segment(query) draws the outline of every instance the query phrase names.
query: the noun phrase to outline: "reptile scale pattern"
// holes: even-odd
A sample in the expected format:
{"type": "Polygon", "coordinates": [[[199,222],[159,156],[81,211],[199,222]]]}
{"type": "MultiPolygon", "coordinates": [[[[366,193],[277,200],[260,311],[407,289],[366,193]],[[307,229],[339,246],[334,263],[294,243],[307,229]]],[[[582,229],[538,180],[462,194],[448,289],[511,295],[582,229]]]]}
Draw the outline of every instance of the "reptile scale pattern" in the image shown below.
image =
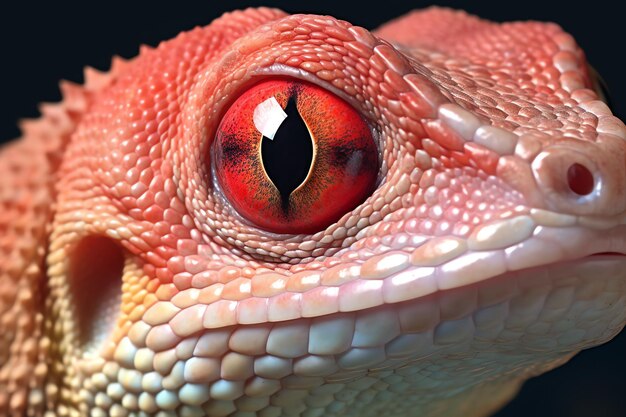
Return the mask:
{"type": "Polygon", "coordinates": [[[626,127],[600,99],[583,53],[572,38],[555,24],[532,22],[497,24],[457,11],[435,8],[412,12],[372,32],[328,16],[292,15],[262,7],[229,13],[210,24],[181,34],[153,49],[145,47],[133,60],[114,59],[109,73],[87,70],[85,85],[62,83],[63,102],[42,107],[42,118],[22,124],[23,137],[0,149],[0,411],[0,416],[230,416],[234,417],[325,416],[489,416],[512,398],[525,380],[561,365],[579,351],[612,339],[626,324],[626,127]],[[376,139],[380,161],[377,188],[367,199],[325,229],[311,234],[273,234],[240,217],[220,189],[209,156],[221,117],[235,98],[258,80],[277,77],[314,83],[345,100],[367,120],[376,139]]]}

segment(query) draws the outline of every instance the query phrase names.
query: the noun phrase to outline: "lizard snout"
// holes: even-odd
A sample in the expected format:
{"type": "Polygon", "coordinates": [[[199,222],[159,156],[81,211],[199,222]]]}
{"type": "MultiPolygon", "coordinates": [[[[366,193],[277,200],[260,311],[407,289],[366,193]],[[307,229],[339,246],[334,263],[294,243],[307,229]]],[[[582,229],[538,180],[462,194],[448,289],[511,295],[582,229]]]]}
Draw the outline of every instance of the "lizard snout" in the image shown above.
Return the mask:
{"type": "Polygon", "coordinates": [[[626,209],[626,193],[624,187],[624,174],[626,162],[622,143],[618,152],[611,152],[612,145],[607,148],[598,143],[588,143],[582,144],[579,140],[571,139],[546,148],[535,157],[531,164],[532,172],[549,208],[559,212],[577,215],[613,215],[623,213],[626,209]]]}

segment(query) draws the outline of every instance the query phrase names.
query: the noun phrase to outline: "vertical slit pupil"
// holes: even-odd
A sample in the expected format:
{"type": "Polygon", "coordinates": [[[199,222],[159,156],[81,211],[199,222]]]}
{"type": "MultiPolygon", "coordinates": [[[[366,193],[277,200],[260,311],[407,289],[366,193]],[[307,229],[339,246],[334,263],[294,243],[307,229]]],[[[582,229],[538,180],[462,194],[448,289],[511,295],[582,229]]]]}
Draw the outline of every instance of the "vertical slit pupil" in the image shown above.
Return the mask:
{"type": "Polygon", "coordinates": [[[267,175],[279,190],[284,208],[287,209],[290,194],[303,183],[307,176],[312,162],[313,154],[313,146],[309,131],[297,108],[294,98],[292,96],[284,110],[287,117],[280,126],[273,140],[263,136],[261,147],[261,155],[267,175]]]}

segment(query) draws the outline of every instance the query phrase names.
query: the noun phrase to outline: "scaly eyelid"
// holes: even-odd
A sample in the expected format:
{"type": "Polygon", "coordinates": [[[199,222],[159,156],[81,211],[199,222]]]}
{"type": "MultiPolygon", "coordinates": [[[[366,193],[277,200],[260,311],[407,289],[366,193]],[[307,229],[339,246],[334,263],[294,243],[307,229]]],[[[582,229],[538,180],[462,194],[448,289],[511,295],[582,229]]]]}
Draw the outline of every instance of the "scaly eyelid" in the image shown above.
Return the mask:
{"type": "Polygon", "coordinates": [[[347,94],[330,83],[317,77],[313,74],[304,70],[283,64],[275,64],[268,67],[259,68],[252,71],[251,78],[272,76],[279,77],[287,77],[304,81],[314,84],[338,96],[360,112],[366,119],[371,126],[378,125],[379,121],[371,116],[371,114],[363,109],[363,103],[359,101],[354,97],[347,94]]]}

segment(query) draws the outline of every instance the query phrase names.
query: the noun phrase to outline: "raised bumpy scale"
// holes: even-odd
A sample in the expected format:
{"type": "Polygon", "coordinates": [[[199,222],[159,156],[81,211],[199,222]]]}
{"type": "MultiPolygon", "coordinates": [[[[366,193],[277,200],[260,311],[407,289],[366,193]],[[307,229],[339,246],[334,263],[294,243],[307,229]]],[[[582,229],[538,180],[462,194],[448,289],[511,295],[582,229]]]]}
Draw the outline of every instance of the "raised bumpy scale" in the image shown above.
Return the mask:
{"type": "Polygon", "coordinates": [[[601,344],[616,335],[626,323],[626,129],[594,90],[594,78],[575,40],[556,25],[532,22],[496,24],[456,11],[433,8],[410,13],[372,32],[328,16],[292,15],[267,8],[233,12],[125,61],[116,58],[108,74],[87,70],[85,85],[62,83],[63,102],[42,107],[42,118],[22,124],[23,137],[0,149],[0,416],[326,416],[487,416],[512,398],[525,380],[562,364],[580,350],[601,344]],[[275,167],[260,142],[288,137],[279,130],[285,115],[295,130],[310,136],[297,182],[275,167]]]}

